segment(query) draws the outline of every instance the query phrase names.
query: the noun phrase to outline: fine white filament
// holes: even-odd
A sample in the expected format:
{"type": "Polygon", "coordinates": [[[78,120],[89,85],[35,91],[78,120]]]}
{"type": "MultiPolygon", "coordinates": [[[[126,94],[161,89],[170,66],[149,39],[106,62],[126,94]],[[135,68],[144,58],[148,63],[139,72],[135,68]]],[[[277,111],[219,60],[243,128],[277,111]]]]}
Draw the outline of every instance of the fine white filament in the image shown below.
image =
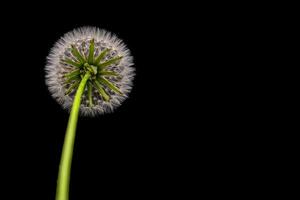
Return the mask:
{"type": "Polygon", "coordinates": [[[99,94],[95,88],[93,91],[93,106],[89,106],[88,101],[89,101],[85,94],[83,94],[80,109],[80,114],[84,116],[94,116],[100,114],[112,112],[116,108],[127,98],[129,93],[131,90],[135,73],[135,69],[132,67],[133,63],[133,58],[130,54],[130,52],[122,41],[113,34],[105,30],[94,27],[81,27],[67,33],[57,41],[47,57],[46,72],[46,83],[54,99],[64,108],[68,110],[72,107],[73,100],[75,92],[68,95],[65,94],[69,85],[65,83],[64,75],[75,69],[73,67],[61,61],[66,58],[72,59],[71,49],[71,45],[74,45],[83,56],[88,54],[89,43],[93,38],[95,42],[95,47],[94,56],[98,55],[107,48],[112,49],[104,59],[104,61],[111,59],[114,56],[123,56],[119,63],[113,64],[107,67],[110,71],[114,71],[120,75],[118,78],[112,77],[107,78],[118,87],[122,94],[115,93],[108,88],[104,88],[111,98],[106,102],[99,94]]]}

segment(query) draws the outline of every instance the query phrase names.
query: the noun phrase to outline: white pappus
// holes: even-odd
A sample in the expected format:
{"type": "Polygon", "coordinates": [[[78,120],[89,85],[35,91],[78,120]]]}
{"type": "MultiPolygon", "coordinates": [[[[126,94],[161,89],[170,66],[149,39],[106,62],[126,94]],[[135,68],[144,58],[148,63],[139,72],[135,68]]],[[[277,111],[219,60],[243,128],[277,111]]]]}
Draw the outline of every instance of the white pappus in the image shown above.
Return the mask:
{"type": "Polygon", "coordinates": [[[133,58],[126,46],[117,36],[105,30],[94,27],[81,27],[67,33],[57,41],[47,57],[47,63],[45,68],[46,72],[46,84],[54,99],[66,109],[70,110],[72,106],[77,87],[84,74],[88,71],[93,73],[85,88],[82,98],[80,108],[80,114],[84,116],[92,116],[100,114],[112,112],[116,108],[127,98],[132,87],[135,70],[133,67],[133,58]]]}

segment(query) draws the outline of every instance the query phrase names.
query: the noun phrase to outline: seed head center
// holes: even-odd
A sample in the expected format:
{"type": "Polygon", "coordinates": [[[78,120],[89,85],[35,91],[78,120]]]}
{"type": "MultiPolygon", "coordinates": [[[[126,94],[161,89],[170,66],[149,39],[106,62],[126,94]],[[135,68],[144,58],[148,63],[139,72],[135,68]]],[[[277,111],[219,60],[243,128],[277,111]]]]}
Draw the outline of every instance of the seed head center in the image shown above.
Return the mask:
{"type": "Polygon", "coordinates": [[[92,73],[91,74],[91,78],[95,77],[97,74],[98,68],[95,66],[86,62],[83,66],[83,72],[84,74],[88,72],[92,73]]]}

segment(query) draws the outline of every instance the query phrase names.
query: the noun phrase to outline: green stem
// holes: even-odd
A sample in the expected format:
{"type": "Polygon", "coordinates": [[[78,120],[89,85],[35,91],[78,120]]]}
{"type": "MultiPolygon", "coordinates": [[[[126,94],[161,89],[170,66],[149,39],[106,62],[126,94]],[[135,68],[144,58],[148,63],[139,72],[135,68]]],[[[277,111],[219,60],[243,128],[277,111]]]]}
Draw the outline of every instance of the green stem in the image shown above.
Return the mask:
{"type": "Polygon", "coordinates": [[[90,77],[91,76],[89,72],[87,72],[81,81],[76,93],[72,107],[72,109],[70,115],[66,132],[65,139],[63,147],[61,160],[59,170],[58,178],[57,183],[56,200],[68,200],[69,198],[69,190],[70,176],[72,159],[74,143],[76,132],[76,128],[78,119],[78,115],[81,101],[81,97],[84,91],[87,81],[90,77]]]}

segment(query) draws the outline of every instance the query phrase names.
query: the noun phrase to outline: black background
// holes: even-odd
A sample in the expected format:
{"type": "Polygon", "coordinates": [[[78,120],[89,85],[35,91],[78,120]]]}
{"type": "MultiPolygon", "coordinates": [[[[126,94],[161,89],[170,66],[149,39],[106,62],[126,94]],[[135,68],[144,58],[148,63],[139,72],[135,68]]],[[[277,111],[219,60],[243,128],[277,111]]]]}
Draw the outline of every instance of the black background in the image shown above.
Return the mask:
{"type": "MultiPolygon", "coordinates": [[[[94,26],[106,29],[118,35],[127,45],[134,57],[136,72],[133,89],[128,99],[114,113],[92,118],[79,118],[73,161],[70,194],[71,200],[110,198],[120,197],[139,198],[156,197],[163,192],[166,195],[187,195],[183,187],[188,184],[189,174],[197,161],[193,156],[196,150],[193,139],[199,131],[191,126],[196,120],[200,127],[203,120],[212,117],[204,115],[193,117],[198,112],[196,106],[206,101],[201,96],[207,89],[202,88],[194,89],[195,83],[204,82],[200,75],[193,78],[198,64],[189,64],[205,50],[195,50],[189,46],[197,45],[198,39],[193,37],[196,27],[186,23],[194,20],[193,16],[184,17],[180,12],[186,9],[156,4],[99,3],[93,4],[86,2],[88,6],[53,4],[47,4],[19,6],[18,12],[13,12],[15,17],[4,16],[4,23],[2,28],[4,53],[1,84],[3,91],[1,98],[3,120],[1,133],[2,163],[2,180],[5,184],[3,191],[9,191],[10,199],[40,199],[47,200],[54,199],[59,162],[68,118],[68,114],[51,96],[45,83],[45,71],[46,57],[54,43],[65,33],[80,26],[94,26]]],[[[204,20],[198,23],[197,29],[204,25],[204,20]]],[[[206,114],[208,108],[201,108],[206,114]]]]}
{"type": "Polygon", "coordinates": [[[80,118],[78,124],[71,175],[70,200],[95,199],[136,198],[140,199],[160,197],[190,199],[199,189],[208,192],[219,186],[226,188],[234,173],[250,164],[241,160],[247,157],[248,152],[243,150],[251,140],[257,139],[251,134],[247,135],[247,131],[252,132],[255,123],[259,122],[258,118],[251,119],[248,110],[255,108],[255,104],[246,102],[245,99],[251,101],[253,97],[247,92],[247,85],[242,84],[247,78],[251,59],[243,57],[242,46],[247,46],[251,42],[245,34],[252,30],[241,26],[248,21],[227,10],[221,5],[193,5],[187,2],[183,3],[139,2],[101,2],[92,2],[48,3],[42,2],[17,6],[6,9],[10,14],[1,13],[2,58],[1,56],[1,119],[1,181],[4,185],[1,192],[8,192],[10,199],[36,199],[51,200],[55,198],[56,181],[64,137],[69,114],[52,98],[45,83],[45,70],[46,58],[52,46],[65,33],[81,26],[94,26],[106,29],[118,35],[127,45],[133,55],[136,71],[133,88],[128,99],[114,113],[92,118],[80,118]]]}
{"type": "Polygon", "coordinates": [[[170,198],[193,199],[189,196],[207,194],[211,196],[237,195],[238,190],[246,195],[253,194],[257,187],[265,189],[264,175],[270,173],[271,167],[263,167],[274,150],[267,147],[274,135],[269,137],[270,127],[278,127],[268,123],[270,113],[275,115],[277,111],[270,106],[274,99],[264,100],[273,82],[264,85],[265,78],[270,77],[267,57],[268,47],[276,46],[271,37],[275,31],[265,31],[274,17],[264,11],[270,10],[270,5],[242,5],[213,2],[209,5],[187,2],[154,1],[148,2],[91,1],[77,2],[14,2],[10,5],[1,5],[1,11],[0,101],[1,105],[0,136],[0,189],[1,199],[54,200],[58,168],[68,117],[68,113],[61,108],[51,96],[45,84],[45,71],[46,57],[54,43],[65,33],[81,26],[95,26],[115,33],[126,43],[134,58],[136,73],[133,89],[128,99],[114,113],[92,118],[79,118],[73,161],[70,194],[70,200],[130,198],[142,199],[151,198],[170,198]]]}

